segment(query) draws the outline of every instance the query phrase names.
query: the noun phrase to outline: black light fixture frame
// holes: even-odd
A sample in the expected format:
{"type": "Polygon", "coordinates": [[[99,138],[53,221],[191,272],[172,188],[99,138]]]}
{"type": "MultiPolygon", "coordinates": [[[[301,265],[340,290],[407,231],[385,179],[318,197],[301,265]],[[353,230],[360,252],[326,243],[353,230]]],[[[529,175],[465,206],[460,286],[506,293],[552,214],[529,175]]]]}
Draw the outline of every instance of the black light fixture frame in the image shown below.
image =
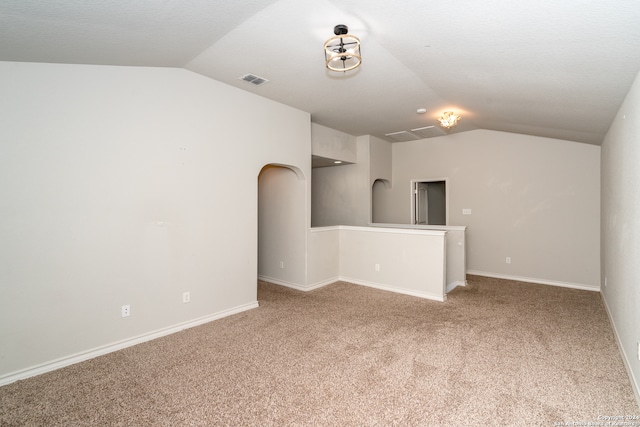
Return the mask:
{"type": "Polygon", "coordinates": [[[325,59],[327,68],[333,71],[341,71],[345,72],[357,68],[360,64],[362,60],[361,56],[360,43],[359,39],[354,36],[349,36],[349,38],[355,41],[349,42],[350,41],[345,42],[345,37],[348,33],[348,27],[342,23],[334,27],[334,32],[335,36],[328,40],[325,44],[325,59]],[[329,56],[329,51],[339,55],[342,62],[343,68],[342,70],[329,66],[330,58],[335,59],[329,56]],[[346,61],[355,57],[357,60],[357,64],[347,68],[346,61]],[[357,46],[357,53],[348,53],[348,48],[352,46],[357,46]],[[335,41],[338,43],[332,44],[331,42],[335,41]]]}

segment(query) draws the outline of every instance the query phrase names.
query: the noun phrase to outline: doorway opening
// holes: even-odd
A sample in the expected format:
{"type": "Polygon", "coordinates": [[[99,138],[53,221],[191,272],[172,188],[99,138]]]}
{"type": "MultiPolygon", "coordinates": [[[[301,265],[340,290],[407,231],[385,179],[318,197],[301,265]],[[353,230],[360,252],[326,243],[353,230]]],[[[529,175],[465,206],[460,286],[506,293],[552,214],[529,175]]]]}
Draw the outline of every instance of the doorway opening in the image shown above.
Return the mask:
{"type": "Polygon", "coordinates": [[[305,283],[306,277],[306,233],[308,226],[305,200],[307,188],[307,182],[301,170],[297,167],[280,164],[268,164],[261,169],[257,178],[258,189],[257,218],[257,267],[258,279],[277,284],[305,283]]]}
{"type": "Polygon", "coordinates": [[[411,206],[411,223],[418,225],[448,225],[448,207],[447,178],[443,179],[423,180],[412,180],[411,183],[411,206]]]}

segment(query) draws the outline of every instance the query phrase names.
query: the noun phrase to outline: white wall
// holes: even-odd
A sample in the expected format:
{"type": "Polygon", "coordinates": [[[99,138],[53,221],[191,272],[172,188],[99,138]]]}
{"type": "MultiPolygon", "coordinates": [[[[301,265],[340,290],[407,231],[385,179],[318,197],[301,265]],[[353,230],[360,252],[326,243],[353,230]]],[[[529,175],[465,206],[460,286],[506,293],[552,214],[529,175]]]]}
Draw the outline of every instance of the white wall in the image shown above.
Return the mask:
{"type": "Polygon", "coordinates": [[[323,286],[334,282],[340,280],[340,231],[338,227],[316,227],[309,230],[308,241],[307,258],[308,262],[307,266],[308,271],[307,282],[304,286],[303,290],[308,290],[323,286]]]}
{"type": "Polygon", "coordinates": [[[467,267],[470,273],[516,278],[538,282],[595,289],[599,288],[600,160],[600,147],[566,141],[493,131],[479,130],[410,142],[393,144],[393,185],[388,202],[389,222],[410,224],[411,180],[448,179],[449,225],[467,225],[467,267]],[[462,215],[462,209],[472,209],[472,215],[462,215]],[[507,256],[511,257],[512,264],[504,263],[507,256]]]}
{"type": "Polygon", "coordinates": [[[370,157],[369,161],[370,165],[370,188],[376,180],[382,180],[391,182],[393,176],[392,151],[392,144],[388,142],[372,136],[368,136],[369,144],[369,151],[370,157]]]}
{"type": "Polygon", "coordinates": [[[603,285],[602,292],[619,341],[626,364],[631,374],[636,396],[640,404],[640,362],[638,358],[638,348],[640,341],[640,144],[640,74],[639,74],[613,122],[602,145],[602,279],[603,285]]]}
{"type": "MultiPolygon", "coordinates": [[[[442,230],[410,229],[375,227],[334,226],[336,227],[318,227],[311,229],[309,237],[309,283],[304,286],[291,286],[299,289],[308,290],[340,280],[390,291],[442,301],[445,299],[445,266],[446,232],[442,230]]],[[[288,287],[292,284],[282,283],[288,287]]]]}
{"type": "MultiPolygon", "coordinates": [[[[368,135],[355,138],[357,153],[355,164],[313,169],[312,198],[312,227],[339,225],[365,226],[372,222],[373,211],[377,206],[372,207],[373,203],[373,188],[375,180],[379,180],[377,184],[385,188],[390,185],[392,177],[392,149],[390,143],[368,135]]],[[[326,141],[333,141],[333,148],[331,152],[326,152],[324,157],[340,158],[340,140],[344,147],[343,151],[351,152],[351,141],[348,136],[336,131],[329,132],[328,128],[312,125],[312,137],[326,141]]],[[[384,204],[385,196],[383,188],[380,204],[384,204]]],[[[382,208],[378,216],[384,216],[385,212],[382,208]]],[[[314,142],[314,147],[319,144],[314,142]]]]}
{"type": "Polygon", "coordinates": [[[1,62],[0,73],[0,259],[0,381],[12,373],[87,352],[209,316],[256,305],[257,251],[257,176],[264,165],[271,163],[291,165],[310,177],[310,115],[181,69],[63,65],[1,62]],[[120,305],[131,304],[131,317],[120,318],[120,305]],[[182,291],[191,291],[191,303],[182,304],[182,291]]]}
{"type": "Polygon", "coordinates": [[[340,227],[340,276],[342,280],[392,291],[443,301],[445,297],[445,231],[367,227],[340,227]]]}
{"type": "Polygon", "coordinates": [[[387,218],[388,210],[386,206],[388,205],[387,200],[392,183],[392,178],[393,174],[392,167],[392,144],[386,141],[371,136],[369,137],[370,157],[370,181],[371,203],[371,215],[370,222],[388,223],[387,218]]]}
{"type": "Polygon", "coordinates": [[[357,137],[357,154],[356,163],[352,164],[330,167],[314,168],[312,174],[312,208],[311,223],[313,227],[341,225],[366,226],[370,220],[371,190],[369,183],[369,136],[357,137]]]}
{"type": "Polygon", "coordinates": [[[312,154],[323,157],[353,163],[357,161],[357,149],[355,137],[339,131],[315,123],[311,123],[312,154]]]}
{"type": "Polygon", "coordinates": [[[446,231],[445,239],[446,253],[445,257],[446,273],[446,294],[458,286],[465,286],[467,282],[466,255],[466,226],[460,226],[417,225],[411,224],[390,224],[372,224],[372,227],[397,228],[420,230],[446,231]]]}

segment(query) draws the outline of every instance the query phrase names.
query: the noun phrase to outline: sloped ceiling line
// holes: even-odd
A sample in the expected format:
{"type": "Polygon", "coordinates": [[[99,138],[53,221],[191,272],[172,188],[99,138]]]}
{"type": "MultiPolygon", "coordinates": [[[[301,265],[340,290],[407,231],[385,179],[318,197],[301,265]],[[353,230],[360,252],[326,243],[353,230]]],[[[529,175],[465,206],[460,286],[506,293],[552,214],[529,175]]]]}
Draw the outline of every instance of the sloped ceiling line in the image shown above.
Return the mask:
{"type": "Polygon", "coordinates": [[[25,0],[6,0],[0,3],[0,60],[130,66],[181,67],[310,113],[315,122],[355,136],[369,134],[386,140],[385,134],[433,125],[437,115],[446,110],[458,111],[464,118],[450,133],[482,128],[596,144],[600,144],[640,68],[640,8],[635,0],[546,0],[519,2],[504,0],[428,2],[421,0],[317,0],[309,3],[296,0],[189,0],[165,0],[161,3],[116,1],[84,2],[25,0]],[[362,41],[363,64],[358,69],[343,76],[325,70],[322,43],[331,36],[335,24],[346,24],[362,41]],[[247,85],[237,78],[249,72],[270,79],[270,84],[258,87],[247,85]],[[417,108],[426,108],[427,114],[416,115],[417,108]]]}

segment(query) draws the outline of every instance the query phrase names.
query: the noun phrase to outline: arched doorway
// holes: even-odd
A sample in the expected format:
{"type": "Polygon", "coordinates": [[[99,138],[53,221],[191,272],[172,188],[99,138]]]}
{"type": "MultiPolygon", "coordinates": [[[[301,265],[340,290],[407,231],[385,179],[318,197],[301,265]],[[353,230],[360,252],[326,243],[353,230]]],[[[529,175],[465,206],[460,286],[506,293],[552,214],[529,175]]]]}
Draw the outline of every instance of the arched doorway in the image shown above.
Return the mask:
{"type": "Polygon", "coordinates": [[[282,285],[295,287],[304,285],[306,278],[306,249],[307,215],[306,202],[307,184],[303,173],[297,168],[292,166],[276,164],[268,164],[262,168],[258,176],[258,279],[282,285]]]}

